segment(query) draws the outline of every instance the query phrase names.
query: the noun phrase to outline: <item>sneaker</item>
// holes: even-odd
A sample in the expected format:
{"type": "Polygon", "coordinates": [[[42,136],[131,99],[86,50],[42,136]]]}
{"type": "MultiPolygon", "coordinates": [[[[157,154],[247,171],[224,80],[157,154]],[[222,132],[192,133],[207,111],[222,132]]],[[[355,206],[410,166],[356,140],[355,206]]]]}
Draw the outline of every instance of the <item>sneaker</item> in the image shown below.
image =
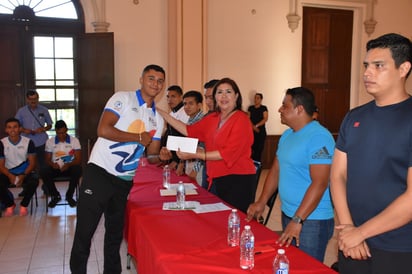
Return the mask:
{"type": "Polygon", "coordinates": [[[4,213],[5,218],[6,217],[10,217],[14,215],[14,210],[16,206],[15,204],[7,208],[6,209],[4,213]]]}
{"type": "Polygon", "coordinates": [[[69,206],[73,208],[74,207],[78,204],[77,203],[73,198],[66,198],[67,202],[68,202],[69,206]]]}
{"type": "Polygon", "coordinates": [[[28,207],[20,206],[20,211],[19,216],[24,216],[28,215],[28,207]]]}
{"type": "Polygon", "coordinates": [[[61,199],[61,197],[59,196],[55,196],[57,197],[53,197],[50,202],[49,201],[48,207],[53,208],[54,208],[61,199]]]}

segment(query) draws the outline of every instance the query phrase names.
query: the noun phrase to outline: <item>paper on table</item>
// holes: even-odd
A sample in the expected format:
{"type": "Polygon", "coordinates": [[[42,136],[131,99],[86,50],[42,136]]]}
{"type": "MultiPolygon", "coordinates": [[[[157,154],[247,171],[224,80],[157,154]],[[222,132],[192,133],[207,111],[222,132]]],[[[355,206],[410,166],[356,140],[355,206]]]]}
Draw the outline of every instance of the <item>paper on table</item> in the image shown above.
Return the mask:
{"type": "Polygon", "coordinates": [[[194,138],[175,136],[173,136],[169,135],[167,139],[167,144],[166,146],[168,150],[176,151],[179,150],[183,152],[194,153],[196,152],[198,143],[198,139],[194,138]]]}
{"type": "MultiPolygon", "coordinates": [[[[192,183],[184,183],[185,190],[192,189],[197,189],[197,186],[192,183]]],[[[178,184],[170,184],[169,190],[170,189],[174,189],[176,190],[178,186],[178,184]]]]}
{"type": "Polygon", "coordinates": [[[191,210],[195,209],[200,206],[200,203],[196,201],[186,201],[185,204],[185,208],[183,209],[177,207],[177,203],[175,202],[167,202],[163,203],[163,205],[162,209],[165,210],[191,210]]]}
{"type": "MultiPolygon", "coordinates": [[[[160,195],[163,196],[175,196],[176,194],[176,189],[174,188],[171,188],[167,189],[160,189],[160,195]]],[[[185,190],[185,194],[188,195],[196,195],[199,193],[193,188],[186,188],[185,190]]]]}
{"type": "MultiPolygon", "coordinates": [[[[172,196],[176,195],[176,191],[178,184],[170,184],[170,187],[167,189],[160,189],[160,195],[163,196],[172,196]]],[[[194,184],[190,183],[184,183],[185,191],[186,191],[186,195],[197,195],[198,193],[195,189],[197,188],[194,184]]]]}
{"type": "Polygon", "coordinates": [[[232,209],[221,202],[217,203],[211,204],[203,204],[198,207],[196,207],[193,211],[197,213],[203,213],[214,212],[219,211],[230,210],[232,209]]]}

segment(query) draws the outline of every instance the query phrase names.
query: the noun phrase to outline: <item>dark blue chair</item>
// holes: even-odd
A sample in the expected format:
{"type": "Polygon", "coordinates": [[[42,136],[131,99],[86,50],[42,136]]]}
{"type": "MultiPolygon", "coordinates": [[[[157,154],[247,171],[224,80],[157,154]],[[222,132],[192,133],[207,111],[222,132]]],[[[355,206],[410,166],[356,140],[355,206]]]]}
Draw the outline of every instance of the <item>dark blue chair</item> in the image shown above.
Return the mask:
{"type": "MultiPolygon", "coordinates": [[[[275,191],[275,192],[270,198],[267,203],[267,205],[269,208],[269,210],[266,216],[266,218],[264,218],[263,224],[266,226],[270,217],[278,192],[278,190],[275,191]]],[[[257,161],[254,160],[254,164],[256,169],[256,189],[259,182],[260,177],[261,173],[262,166],[261,162],[257,161]]]]}

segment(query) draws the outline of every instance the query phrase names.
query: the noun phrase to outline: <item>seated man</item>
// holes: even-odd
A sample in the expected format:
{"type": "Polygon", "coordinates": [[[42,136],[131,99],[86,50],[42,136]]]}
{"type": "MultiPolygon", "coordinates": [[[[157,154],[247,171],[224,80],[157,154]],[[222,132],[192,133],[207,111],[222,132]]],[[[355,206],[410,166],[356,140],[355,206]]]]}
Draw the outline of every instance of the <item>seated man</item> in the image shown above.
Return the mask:
{"type": "MultiPolygon", "coordinates": [[[[183,96],[183,100],[184,110],[189,117],[187,124],[190,125],[195,123],[203,118],[204,114],[202,110],[203,106],[203,97],[201,93],[197,91],[192,90],[187,92],[183,96]]],[[[207,180],[203,181],[203,169],[205,164],[203,160],[197,159],[193,159],[191,160],[186,160],[184,169],[186,174],[191,178],[197,181],[198,184],[206,189],[208,188],[207,180]]],[[[199,143],[200,148],[204,149],[204,143],[199,143]]]]}
{"type": "Polygon", "coordinates": [[[19,186],[17,187],[23,186],[24,190],[24,195],[20,205],[20,216],[25,216],[28,212],[27,207],[38,186],[38,179],[34,171],[36,164],[35,144],[28,138],[20,135],[21,126],[19,120],[15,118],[8,118],[5,123],[5,130],[8,136],[1,139],[0,146],[0,200],[6,207],[4,216],[13,216],[15,205],[13,197],[9,195],[8,187],[12,185],[19,186]]]}
{"type": "Polygon", "coordinates": [[[67,134],[67,124],[62,120],[58,120],[55,125],[56,136],[48,139],[46,143],[45,154],[46,167],[42,169],[41,174],[42,179],[52,198],[48,205],[49,208],[54,208],[61,199],[61,197],[54,183],[53,179],[57,177],[64,176],[70,176],[69,187],[66,193],[66,200],[71,207],[76,207],[76,202],[73,198],[74,191],[79,182],[82,173],[81,162],[81,148],[79,140],[75,137],[71,136],[67,134]]]}
{"type": "MultiPolygon", "coordinates": [[[[187,123],[189,117],[184,110],[183,105],[183,91],[181,87],[176,85],[171,85],[173,86],[168,87],[166,96],[168,105],[170,109],[170,115],[175,118],[183,122],[183,123],[187,123]]],[[[169,166],[171,170],[175,170],[178,175],[182,175],[184,166],[180,161],[175,152],[173,151],[169,160],[169,166]]],[[[174,128],[168,124],[166,124],[166,130],[161,140],[162,146],[166,146],[167,142],[168,136],[184,136],[174,128]]]]}
{"type": "MultiPolygon", "coordinates": [[[[186,124],[190,125],[195,123],[202,119],[204,115],[202,110],[203,104],[203,97],[201,93],[197,91],[192,90],[187,92],[183,96],[183,108],[186,114],[189,118],[186,124]]],[[[205,164],[203,160],[197,159],[192,159],[190,160],[179,160],[179,164],[176,168],[176,174],[180,176],[186,173],[191,179],[195,180],[198,184],[206,189],[208,188],[208,185],[204,175],[203,177],[203,171],[205,164]]],[[[163,156],[161,157],[165,160],[173,159],[173,155],[174,151],[169,151],[166,146],[163,146],[161,150],[163,156]]],[[[198,146],[198,149],[204,150],[204,143],[200,142],[198,146]]]]}

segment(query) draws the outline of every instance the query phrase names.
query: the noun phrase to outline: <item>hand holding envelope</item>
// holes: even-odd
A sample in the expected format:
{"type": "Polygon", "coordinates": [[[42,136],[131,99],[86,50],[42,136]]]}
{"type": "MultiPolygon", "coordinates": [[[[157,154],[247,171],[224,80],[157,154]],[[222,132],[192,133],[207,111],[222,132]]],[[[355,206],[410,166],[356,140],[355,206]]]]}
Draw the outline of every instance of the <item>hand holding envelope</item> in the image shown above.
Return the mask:
{"type": "Polygon", "coordinates": [[[178,151],[190,153],[196,153],[196,151],[198,143],[198,139],[196,138],[183,137],[177,136],[173,136],[169,135],[167,140],[167,144],[166,146],[168,150],[174,151],[178,151]]]}

